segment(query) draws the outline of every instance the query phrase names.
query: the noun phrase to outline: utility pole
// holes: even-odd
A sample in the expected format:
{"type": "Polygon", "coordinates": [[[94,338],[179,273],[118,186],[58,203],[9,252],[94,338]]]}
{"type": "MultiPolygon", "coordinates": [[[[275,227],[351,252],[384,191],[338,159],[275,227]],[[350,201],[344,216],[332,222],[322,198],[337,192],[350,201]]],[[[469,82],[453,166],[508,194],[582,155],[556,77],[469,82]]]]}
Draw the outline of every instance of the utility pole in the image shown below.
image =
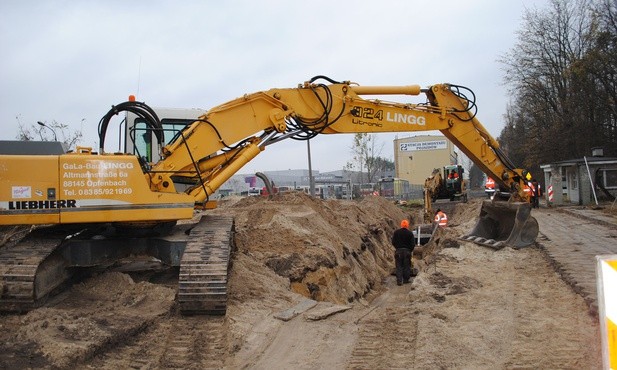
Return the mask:
{"type": "Polygon", "coordinates": [[[309,177],[309,184],[310,194],[313,198],[315,195],[315,187],[314,178],[312,172],[311,156],[310,147],[310,139],[308,139],[307,142],[308,161],[309,177]]]}

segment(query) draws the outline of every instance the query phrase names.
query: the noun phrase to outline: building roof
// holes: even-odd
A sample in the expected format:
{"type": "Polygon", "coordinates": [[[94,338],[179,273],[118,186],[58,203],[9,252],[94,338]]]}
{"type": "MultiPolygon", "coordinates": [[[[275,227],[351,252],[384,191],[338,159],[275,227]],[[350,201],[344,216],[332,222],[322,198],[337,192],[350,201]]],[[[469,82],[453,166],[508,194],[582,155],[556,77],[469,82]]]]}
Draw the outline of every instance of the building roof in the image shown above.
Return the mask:
{"type": "Polygon", "coordinates": [[[609,165],[613,164],[617,164],[617,157],[583,157],[583,158],[558,161],[548,164],[544,164],[540,165],[540,168],[544,169],[554,165],[561,166],[561,167],[565,166],[569,166],[580,165],[585,164],[585,159],[588,163],[598,165],[603,165],[607,164],[609,165]]]}
{"type": "Polygon", "coordinates": [[[65,143],[54,141],[22,141],[13,140],[9,141],[0,141],[0,154],[5,155],[57,155],[66,153],[67,149],[65,143]]]}

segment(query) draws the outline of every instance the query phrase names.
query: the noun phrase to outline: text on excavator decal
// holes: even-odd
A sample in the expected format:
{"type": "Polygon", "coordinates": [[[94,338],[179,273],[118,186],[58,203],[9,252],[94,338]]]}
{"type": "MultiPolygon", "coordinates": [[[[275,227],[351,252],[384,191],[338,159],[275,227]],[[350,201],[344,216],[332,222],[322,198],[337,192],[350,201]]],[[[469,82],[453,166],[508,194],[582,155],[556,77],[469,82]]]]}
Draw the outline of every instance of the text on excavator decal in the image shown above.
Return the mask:
{"type": "Polygon", "coordinates": [[[383,120],[383,111],[379,109],[376,113],[373,108],[365,108],[354,106],[351,110],[352,116],[357,117],[352,119],[352,124],[365,125],[370,126],[383,127],[383,123],[379,122],[362,120],[361,118],[375,120],[379,120],[379,121],[383,120]]]}
{"type": "MultiPolygon", "coordinates": [[[[426,121],[425,117],[412,114],[397,113],[388,111],[384,113],[381,109],[376,111],[372,108],[365,108],[358,106],[354,106],[351,110],[352,116],[366,119],[382,121],[385,119],[385,121],[396,123],[403,123],[422,126],[426,125],[426,121]]],[[[371,122],[360,120],[354,120],[351,121],[356,124],[364,124],[382,126],[381,122],[371,122]]]]}
{"type": "Polygon", "coordinates": [[[129,195],[133,193],[133,189],[129,185],[129,180],[131,172],[135,165],[131,162],[109,161],[103,160],[91,160],[85,163],[77,162],[71,162],[63,163],[62,167],[61,178],[62,178],[60,194],[65,197],[70,198],[78,196],[104,196],[129,195]]]}
{"type": "Polygon", "coordinates": [[[133,163],[113,162],[94,161],[83,164],[79,163],[78,164],[72,163],[63,163],[63,169],[68,170],[96,170],[119,169],[134,169],[133,163]]]}
{"type": "Polygon", "coordinates": [[[67,208],[76,208],[76,200],[72,199],[67,200],[56,200],[24,201],[9,201],[8,206],[9,210],[37,209],[44,209],[67,208]]]}

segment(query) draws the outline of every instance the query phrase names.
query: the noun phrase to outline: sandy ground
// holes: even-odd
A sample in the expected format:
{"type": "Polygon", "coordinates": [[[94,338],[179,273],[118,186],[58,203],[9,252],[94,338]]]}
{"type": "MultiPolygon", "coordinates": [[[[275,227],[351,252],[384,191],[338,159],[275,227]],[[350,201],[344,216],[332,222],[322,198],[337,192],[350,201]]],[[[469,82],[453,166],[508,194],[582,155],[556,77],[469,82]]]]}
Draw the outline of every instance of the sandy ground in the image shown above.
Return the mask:
{"type": "Polygon", "coordinates": [[[450,227],[439,231],[415,262],[420,271],[411,284],[397,287],[393,275],[393,250],[389,239],[401,219],[412,217],[412,223],[421,222],[419,208],[401,209],[381,197],[370,197],[360,202],[315,200],[302,194],[287,194],[270,200],[260,197],[227,200],[215,213],[234,214],[236,222],[235,250],[230,275],[228,311],[226,317],[181,317],[174,302],[178,271],[134,275],[108,271],[86,279],[51,300],[47,305],[23,315],[5,314],[0,317],[0,368],[157,369],[162,368],[295,369],[374,369],[397,368],[420,369],[451,368],[495,369],[532,368],[593,369],[602,367],[597,319],[590,314],[584,300],[560,279],[539,247],[495,250],[456,240],[473,227],[480,208],[480,200],[458,205],[450,214],[450,227]],[[294,307],[296,312],[288,321],[279,318],[294,307]]]}

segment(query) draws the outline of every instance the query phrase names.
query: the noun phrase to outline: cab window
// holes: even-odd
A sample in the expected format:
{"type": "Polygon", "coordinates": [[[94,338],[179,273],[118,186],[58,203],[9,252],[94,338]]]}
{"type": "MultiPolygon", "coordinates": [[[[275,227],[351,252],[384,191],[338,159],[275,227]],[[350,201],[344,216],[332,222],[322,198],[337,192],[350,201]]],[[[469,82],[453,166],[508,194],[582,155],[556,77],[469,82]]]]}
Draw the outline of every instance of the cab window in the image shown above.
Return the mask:
{"type": "MultiPolygon", "coordinates": [[[[135,120],[134,132],[135,136],[135,145],[133,150],[133,154],[138,154],[149,162],[153,162],[158,161],[158,153],[154,153],[154,158],[152,153],[153,145],[156,141],[155,135],[152,132],[148,127],[143,119],[140,118],[135,120]]],[[[187,125],[195,121],[191,119],[164,119],[161,121],[163,128],[165,145],[169,144],[171,140],[175,137],[177,133],[183,129],[187,125]]]]}

